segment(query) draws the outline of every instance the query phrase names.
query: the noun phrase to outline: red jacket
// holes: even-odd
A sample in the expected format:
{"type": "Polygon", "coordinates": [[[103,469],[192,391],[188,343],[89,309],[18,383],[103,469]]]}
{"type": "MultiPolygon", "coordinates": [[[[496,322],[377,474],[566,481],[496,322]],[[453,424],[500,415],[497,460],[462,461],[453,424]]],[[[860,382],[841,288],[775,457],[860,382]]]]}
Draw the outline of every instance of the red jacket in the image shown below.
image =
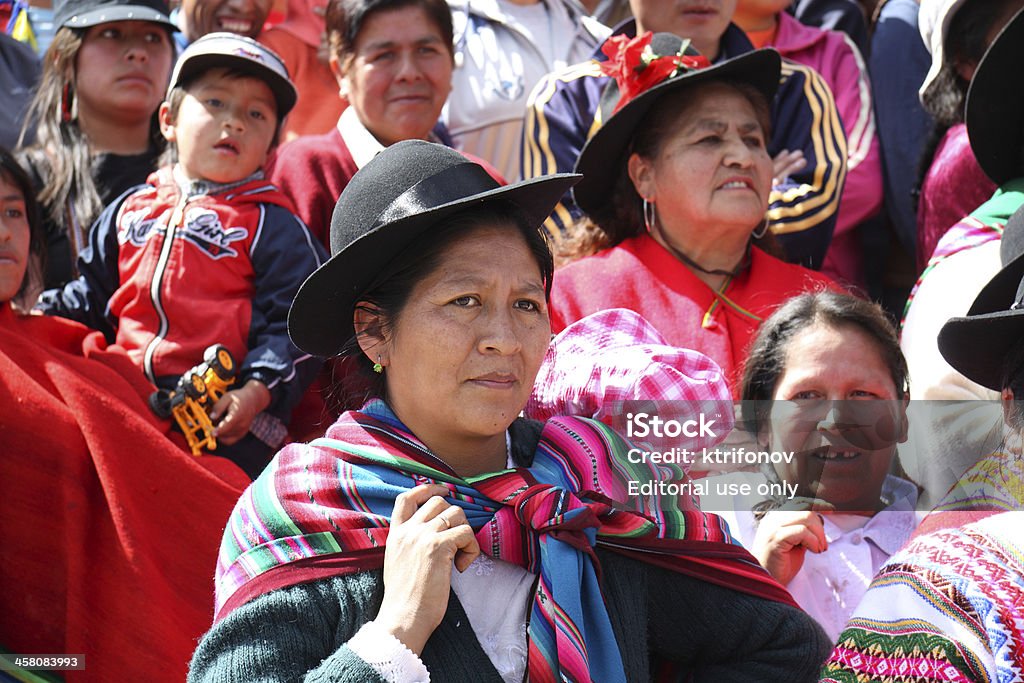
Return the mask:
{"type": "Polygon", "coordinates": [[[728,283],[724,291],[716,293],[646,233],[567,265],[555,272],[550,304],[551,328],[556,334],[572,323],[598,311],[611,308],[626,308],[637,312],[651,323],[670,345],[702,352],[718,364],[738,399],[742,367],[759,323],[789,298],[803,292],[836,288],[835,284],[823,274],[780,261],[757,248],[752,248],[750,268],[728,283]]]}
{"type": "Polygon", "coordinates": [[[90,231],[90,243],[79,259],[80,277],[63,288],[45,293],[39,305],[47,312],[75,319],[103,331],[126,350],[154,384],[162,378],[176,377],[202,360],[204,348],[214,343],[224,344],[240,362],[241,381],[256,378],[269,387],[275,399],[270,411],[285,419],[318,365],[289,342],[286,323],[289,306],[300,284],[323,260],[323,251],[293,213],[291,202],[266,179],[259,178],[225,186],[193,182],[184,195],[167,167],[151,175],[147,183],[110,204],[90,231]],[[296,378],[299,363],[310,366],[296,378]]]}

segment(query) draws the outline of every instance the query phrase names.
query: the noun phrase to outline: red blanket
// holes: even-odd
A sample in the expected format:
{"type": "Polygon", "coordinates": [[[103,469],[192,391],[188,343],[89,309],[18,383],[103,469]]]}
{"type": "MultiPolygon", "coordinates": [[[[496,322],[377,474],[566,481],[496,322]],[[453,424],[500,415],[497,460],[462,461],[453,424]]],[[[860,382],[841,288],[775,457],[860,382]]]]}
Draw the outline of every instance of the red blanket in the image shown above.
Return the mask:
{"type": "Polygon", "coordinates": [[[66,673],[69,680],[112,680],[182,681],[198,638],[212,624],[214,571],[222,530],[237,498],[249,481],[239,468],[223,458],[190,456],[166,422],[156,420],[145,403],[152,388],[124,353],[80,325],[61,319],[19,316],[0,303],[0,585],[0,646],[21,654],[85,653],[86,671],[66,673]]]}

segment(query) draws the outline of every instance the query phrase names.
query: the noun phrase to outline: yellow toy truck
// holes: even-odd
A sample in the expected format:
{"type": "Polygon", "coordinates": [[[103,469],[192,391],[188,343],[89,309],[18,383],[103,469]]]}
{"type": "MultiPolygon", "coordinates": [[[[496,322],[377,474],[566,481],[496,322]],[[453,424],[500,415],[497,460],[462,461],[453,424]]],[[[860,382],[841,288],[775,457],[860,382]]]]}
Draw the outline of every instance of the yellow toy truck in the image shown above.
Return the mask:
{"type": "Polygon", "coordinates": [[[233,356],[225,346],[217,344],[207,348],[204,353],[204,361],[183,374],[173,390],[161,389],[150,395],[149,403],[154,412],[163,419],[173,418],[185,437],[194,456],[200,456],[203,448],[213,452],[217,446],[213,425],[209,414],[215,404],[235,381],[237,372],[233,356]]]}

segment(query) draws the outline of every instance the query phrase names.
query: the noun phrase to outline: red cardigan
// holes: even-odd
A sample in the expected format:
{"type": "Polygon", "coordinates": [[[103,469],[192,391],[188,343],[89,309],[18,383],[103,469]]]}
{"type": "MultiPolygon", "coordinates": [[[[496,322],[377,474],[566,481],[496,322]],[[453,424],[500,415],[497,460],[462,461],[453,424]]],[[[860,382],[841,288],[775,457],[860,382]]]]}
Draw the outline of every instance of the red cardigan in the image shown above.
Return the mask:
{"type": "MultiPolygon", "coordinates": [[[[338,197],[359,169],[337,126],[323,135],[304,136],[294,140],[281,148],[271,163],[268,174],[273,183],[294,202],[296,212],[312,233],[330,251],[330,227],[331,219],[338,197]]],[[[469,160],[479,164],[502,186],[507,182],[492,165],[470,154],[462,152],[469,160]]]]}
{"type": "Polygon", "coordinates": [[[550,305],[552,330],[557,333],[573,322],[600,310],[620,307],[634,310],[642,315],[673,345],[702,352],[720,365],[736,396],[738,391],[739,377],[748,347],[760,322],[787,299],[801,292],[837,288],[825,275],[777,259],[756,248],[752,250],[751,265],[743,274],[727,283],[723,292],[717,294],[656,241],[646,234],[625,241],[617,246],[568,265],[556,271],[550,305]]]}
{"type": "Polygon", "coordinates": [[[268,173],[272,181],[284,194],[292,199],[297,214],[317,239],[330,251],[330,221],[338,198],[358,168],[336,125],[326,134],[300,137],[282,147],[277,154],[268,173]]]}

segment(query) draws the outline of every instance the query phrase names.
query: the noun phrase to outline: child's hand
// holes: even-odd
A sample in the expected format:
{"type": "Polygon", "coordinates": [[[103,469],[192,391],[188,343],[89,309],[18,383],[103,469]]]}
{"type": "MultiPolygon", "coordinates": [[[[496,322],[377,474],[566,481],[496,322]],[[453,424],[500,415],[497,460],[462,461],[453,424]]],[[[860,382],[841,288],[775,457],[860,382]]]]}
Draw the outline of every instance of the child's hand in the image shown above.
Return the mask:
{"type": "Polygon", "coordinates": [[[234,444],[246,435],[255,416],[267,408],[271,400],[270,390],[262,383],[257,380],[250,380],[240,388],[228,392],[215,404],[210,416],[215,423],[220,420],[215,429],[215,435],[218,441],[226,445],[234,444]]]}

